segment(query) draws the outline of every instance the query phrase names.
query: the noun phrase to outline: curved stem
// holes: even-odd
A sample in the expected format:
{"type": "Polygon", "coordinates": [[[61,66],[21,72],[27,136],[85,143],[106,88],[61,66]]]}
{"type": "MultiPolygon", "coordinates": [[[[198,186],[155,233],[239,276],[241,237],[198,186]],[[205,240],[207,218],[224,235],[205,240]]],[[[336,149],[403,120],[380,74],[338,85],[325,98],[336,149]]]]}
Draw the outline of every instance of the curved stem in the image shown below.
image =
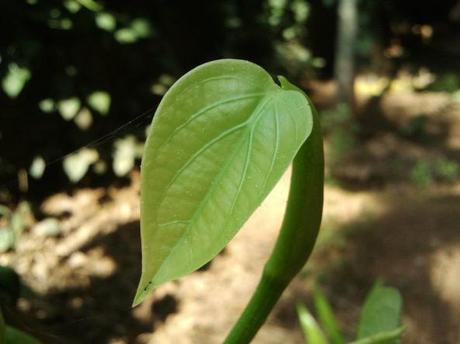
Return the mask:
{"type": "Polygon", "coordinates": [[[228,336],[225,341],[226,344],[249,343],[263,324],[288,284],[282,283],[263,274],[256,289],[244,311],[228,336]]]}
{"type": "MultiPolygon", "coordinates": [[[[298,272],[302,269],[311,253],[316,240],[321,221],[323,201],[324,163],[321,129],[317,114],[311,103],[313,115],[313,127],[312,132],[297,154],[294,160],[288,202],[285,215],[279,236],[272,253],[264,268],[263,273],[255,292],[239,319],[226,339],[224,344],[242,344],[249,343],[263,324],[285,289],[298,272]]],[[[280,79],[283,88],[300,90],[284,79],[280,79]]]]}

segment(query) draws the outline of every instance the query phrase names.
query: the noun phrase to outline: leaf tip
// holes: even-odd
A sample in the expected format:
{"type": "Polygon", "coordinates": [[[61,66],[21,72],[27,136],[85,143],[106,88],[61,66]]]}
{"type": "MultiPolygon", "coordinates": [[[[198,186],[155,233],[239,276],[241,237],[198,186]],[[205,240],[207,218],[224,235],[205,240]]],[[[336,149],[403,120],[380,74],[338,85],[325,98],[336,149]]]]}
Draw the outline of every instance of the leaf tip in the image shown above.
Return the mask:
{"type": "Polygon", "coordinates": [[[135,307],[141,303],[142,303],[146,296],[153,290],[155,286],[152,281],[150,281],[146,284],[143,283],[141,278],[141,282],[140,282],[131,307],[135,307]]]}
{"type": "Polygon", "coordinates": [[[290,83],[284,76],[280,75],[278,75],[277,78],[280,84],[281,88],[286,89],[290,84],[290,83]]]}

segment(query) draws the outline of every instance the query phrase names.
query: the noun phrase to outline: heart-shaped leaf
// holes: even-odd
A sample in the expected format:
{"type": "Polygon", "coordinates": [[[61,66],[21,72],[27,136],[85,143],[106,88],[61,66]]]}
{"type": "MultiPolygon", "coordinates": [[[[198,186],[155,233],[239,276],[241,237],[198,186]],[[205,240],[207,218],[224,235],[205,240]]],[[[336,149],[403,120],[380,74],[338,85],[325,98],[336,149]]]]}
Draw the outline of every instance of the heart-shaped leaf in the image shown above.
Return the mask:
{"type": "Polygon", "coordinates": [[[215,257],[224,247],[268,194],[282,175],[312,130],[312,114],[308,101],[300,91],[284,89],[276,84],[267,72],[260,67],[247,61],[226,59],[207,63],[192,70],[177,81],[165,95],[157,110],[145,148],[142,165],[141,198],[142,275],[134,303],[139,304],[149,291],[160,284],[192,272],[215,257]]]}

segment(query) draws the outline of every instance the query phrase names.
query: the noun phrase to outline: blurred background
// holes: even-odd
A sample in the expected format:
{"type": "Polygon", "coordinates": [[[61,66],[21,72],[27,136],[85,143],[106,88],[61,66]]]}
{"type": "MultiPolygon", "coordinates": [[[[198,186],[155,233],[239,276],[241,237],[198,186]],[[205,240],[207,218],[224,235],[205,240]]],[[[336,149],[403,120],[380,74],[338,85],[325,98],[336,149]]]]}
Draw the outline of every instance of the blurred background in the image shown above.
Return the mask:
{"type": "Polygon", "coordinates": [[[220,343],[252,292],[278,232],[289,185],[288,173],[225,251],[200,271],[159,288],[155,295],[134,310],[130,307],[140,273],[139,210],[139,165],[147,128],[163,94],[182,74],[201,63],[218,58],[242,58],[258,63],[274,75],[283,75],[306,90],[318,107],[323,125],[327,164],[325,214],[320,238],[310,263],[291,285],[254,343],[304,343],[294,307],[297,302],[311,303],[311,287],[319,284],[336,310],[341,327],[351,339],[363,300],[376,278],[401,290],[404,301],[405,343],[460,343],[460,74],[460,0],[429,1],[299,0],[146,1],[46,0],[2,0],[0,8],[0,265],[14,269],[21,279],[21,290],[2,280],[0,289],[16,301],[3,310],[7,322],[34,334],[46,343],[220,343]]]}

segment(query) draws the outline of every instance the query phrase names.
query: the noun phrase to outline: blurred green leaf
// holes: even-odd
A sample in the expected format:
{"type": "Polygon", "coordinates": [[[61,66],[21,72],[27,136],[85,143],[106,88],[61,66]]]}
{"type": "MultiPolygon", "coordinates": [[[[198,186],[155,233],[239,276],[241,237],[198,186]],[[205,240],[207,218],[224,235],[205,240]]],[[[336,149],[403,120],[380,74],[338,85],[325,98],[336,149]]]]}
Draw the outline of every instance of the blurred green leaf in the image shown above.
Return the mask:
{"type": "MultiPolygon", "coordinates": [[[[367,297],[361,313],[357,339],[363,339],[383,332],[394,331],[400,326],[400,316],[402,305],[402,299],[399,291],[394,288],[382,286],[379,282],[377,282],[367,297]]],[[[398,343],[400,342],[395,339],[388,341],[389,344],[398,343]]]]}
{"type": "Polygon", "coordinates": [[[115,30],[116,26],[116,21],[115,17],[111,14],[107,12],[103,12],[101,13],[97,13],[95,17],[96,25],[100,28],[107,31],[111,32],[111,31],[115,30]]]}
{"type": "Polygon", "coordinates": [[[324,334],[313,317],[304,305],[298,304],[296,308],[300,322],[307,344],[327,344],[328,342],[324,334]]]}
{"type": "Polygon", "coordinates": [[[326,65],[326,60],[324,58],[318,57],[316,57],[311,60],[312,66],[319,69],[320,68],[324,68],[326,65]]]}
{"type": "Polygon", "coordinates": [[[15,235],[15,241],[23,231],[25,229],[26,225],[25,221],[22,217],[18,212],[14,212],[11,218],[10,224],[10,228],[13,232],[15,235]]]}
{"type": "Polygon", "coordinates": [[[15,214],[21,218],[24,225],[25,226],[29,226],[34,222],[34,218],[32,210],[30,205],[29,202],[25,201],[21,201],[15,210],[14,214],[15,214]]]}
{"type": "Polygon", "coordinates": [[[14,233],[10,228],[6,227],[0,227],[0,253],[6,252],[15,246],[15,237],[14,233]]]}
{"type": "Polygon", "coordinates": [[[42,156],[36,156],[32,162],[31,167],[30,165],[29,172],[30,176],[31,176],[36,179],[40,179],[42,177],[46,167],[46,165],[45,161],[42,156]]]}
{"type": "Polygon", "coordinates": [[[413,167],[410,172],[410,177],[411,181],[421,187],[426,187],[432,184],[434,180],[433,177],[433,173],[431,165],[426,161],[418,161],[413,167]]]}
{"type": "Polygon", "coordinates": [[[14,63],[10,63],[8,66],[8,71],[6,75],[2,81],[2,87],[4,92],[11,98],[16,98],[22,91],[27,82],[31,77],[30,70],[24,67],[21,67],[14,63]]]}
{"type": "Polygon", "coordinates": [[[134,136],[129,136],[122,139],[117,140],[114,144],[115,149],[113,159],[113,169],[115,174],[120,177],[128,174],[133,168],[135,164],[135,160],[142,156],[142,151],[143,145],[137,142],[134,136]]]}
{"type": "Polygon", "coordinates": [[[73,23],[71,19],[69,18],[61,18],[57,19],[49,19],[48,22],[48,26],[53,29],[65,30],[69,30],[72,29],[73,25],[73,23]]]}
{"type": "Polygon", "coordinates": [[[77,1],[73,0],[66,0],[65,2],[64,0],[64,5],[69,12],[74,13],[78,12],[81,8],[81,6],[77,1]]]}
{"type": "Polygon", "coordinates": [[[106,115],[110,109],[111,99],[110,95],[107,92],[103,91],[96,91],[89,95],[89,96],[87,100],[89,105],[94,109],[100,113],[104,115],[106,115]]]}
{"type": "Polygon", "coordinates": [[[48,99],[44,99],[38,103],[38,105],[41,111],[47,113],[53,112],[55,109],[55,103],[52,99],[46,98],[48,99]]]}
{"type": "Polygon", "coordinates": [[[73,97],[63,100],[59,101],[57,106],[58,110],[63,118],[68,121],[73,119],[77,113],[80,107],[80,101],[77,97],[73,97]]]}
{"type": "Polygon", "coordinates": [[[345,343],[345,341],[338,326],[336,318],[330,305],[326,298],[320,289],[316,288],[314,292],[314,301],[316,310],[321,324],[333,344],[340,344],[345,343]]]}
{"type": "Polygon", "coordinates": [[[85,148],[65,158],[63,162],[63,167],[65,172],[70,180],[75,183],[81,180],[84,176],[88,170],[91,164],[95,163],[99,157],[97,151],[92,149],[85,148]]]}
{"type": "Polygon", "coordinates": [[[443,157],[439,158],[435,163],[434,169],[438,177],[445,181],[450,182],[455,182],[459,176],[460,174],[460,166],[455,160],[451,160],[447,158],[443,157]]]}
{"type": "Polygon", "coordinates": [[[158,81],[154,83],[151,87],[151,92],[156,95],[162,95],[166,93],[166,92],[174,82],[175,80],[173,77],[167,74],[162,74],[158,79],[158,81]]]}
{"type": "Polygon", "coordinates": [[[124,29],[117,30],[114,35],[114,37],[119,43],[124,44],[128,44],[136,42],[138,39],[137,33],[132,29],[130,28],[122,28],[124,29]]]}
{"type": "Polygon", "coordinates": [[[158,79],[159,82],[164,85],[169,86],[173,85],[176,79],[170,75],[166,74],[162,74],[158,79]]]}
{"type": "Polygon", "coordinates": [[[272,26],[275,27],[279,25],[284,14],[285,8],[287,4],[287,0],[268,0],[268,6],[270,11],[270,15],[268,19],[268,23],[272,26]]]}
{"type": "Polygon", "coordinates": [[[133,20],[130,26],[133,31],[135,32],[137,37],[140,38],[146,38],[150,36],[151,36],[152,32],[151,26],[147,19],[142,18],[138,18],[134,20],[133,20]]]}
{"type": "Polygon", "coordinates": [[[105,161],[99,160],[93,166],[93,170],[96,174],[101,175],[105,174],[107,171],[107,165],[105,161]]]}
{"type": "Polygon", "coordinates": [[[0,215],[3,217],[9,217],[11,215],[11,211],[8,207],[1,205],[0,206],[0,215]]]}
{"type": "Polygon", "coordinates": [[[93,117],[90,110],[84,107],[78,112],[78,113],[76,117],[74,119],[75,124],[82,130],[86,130],[90,128],[93,122],[93,117]]]}
{"type": "Polygon", "coordinates": [[[97,12],[97,11],[101,11],[103,8],[104,7],[97,2],[93,0],[76,0],[78,3],[89,10],[97,12]]]}
{"type": "Polygon", "coordinates": [[[296,22],[300,23],[304,23],[307,19],[310,11],[309,3],[307,1],[301,0],[294,0],[291,4],[291,10],[293,11],[295,18],[296,22]]]}
{"type": "Polygon", "coordinates": [[[73,77],[77,75],[78,73],[78,72],[77,68],[73,65],[70,65],[65,68],[66,75],[70,76],[68,77],[73,77]]]}
{"type": "Polygon", "coordinates": [[[168,89],[168,87],[160,83],[156,83],[152,85],[151,90],[151,91],[153,94],[161,96],[165,94],[168,89]]]}
{"type": "Polygon", "coordinates": [[[459,102],[460,102],[460,89],[457,89],[456,91],[452,93],[452,97],[454,101],[459,102]]]}
{"type": "Polygon", "coordinates": [[[41,344],[38,340],[23,332],[10,326],[6,326],[5,339],[5,344],[41,344]]]}

